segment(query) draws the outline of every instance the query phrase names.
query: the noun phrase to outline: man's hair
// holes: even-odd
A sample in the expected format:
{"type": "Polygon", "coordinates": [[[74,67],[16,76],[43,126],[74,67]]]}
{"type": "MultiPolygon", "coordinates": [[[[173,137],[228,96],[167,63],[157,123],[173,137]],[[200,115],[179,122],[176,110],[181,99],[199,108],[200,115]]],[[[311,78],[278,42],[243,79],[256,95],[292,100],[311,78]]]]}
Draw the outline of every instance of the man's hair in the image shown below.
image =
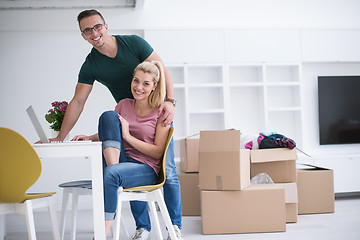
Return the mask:
{"type": "Polygon", "coordinates": [[[80,22],[81,20],[87,17],[93,16],[96,15],[100,16],[104,23],[105,25],[105,20],[101,14],[101,13],[94,9],[90,9],[92,10],[85,10],[80,13],[79,14],[77,18],[77,20],[81,31],[80,22]]]}

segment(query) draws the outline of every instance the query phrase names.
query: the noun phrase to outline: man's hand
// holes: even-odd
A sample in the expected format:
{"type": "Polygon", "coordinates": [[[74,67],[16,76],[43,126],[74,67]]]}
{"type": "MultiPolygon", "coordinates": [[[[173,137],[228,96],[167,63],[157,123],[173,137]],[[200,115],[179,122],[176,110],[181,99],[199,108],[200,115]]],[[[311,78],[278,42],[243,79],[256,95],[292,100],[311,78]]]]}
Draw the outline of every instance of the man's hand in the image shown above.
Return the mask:
{"type": "Polygon", "coordinates": [[[171,102],[167,101],[166,101],[162,103],[159,109],[159,113],[162,113],[160,112],[164,111],[164,114],[161,120],[162,121],[163,121],[163,127],[171,125],[173,122],[174,117],[175,113],[175,108],[174,106],[171,102]]]}

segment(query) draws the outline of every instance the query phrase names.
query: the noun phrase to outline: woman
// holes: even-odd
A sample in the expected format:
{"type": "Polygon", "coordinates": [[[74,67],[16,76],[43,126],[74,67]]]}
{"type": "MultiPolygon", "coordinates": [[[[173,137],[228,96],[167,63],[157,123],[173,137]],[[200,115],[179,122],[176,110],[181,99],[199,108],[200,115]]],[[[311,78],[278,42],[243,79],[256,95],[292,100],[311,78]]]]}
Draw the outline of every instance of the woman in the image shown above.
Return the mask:
{"type": "MultiPolygon", "coordinates": [[[[157,180],[157,176],[160,170],[160,160],[164,152],[166,141],[170,126],[164,126],[161,123],[162,112],[158,110],[165,97],[165,83],[164,74],[160,62],[144,62],[135,67],[134,74],[131,84],[131,91],[134,99],[124,99],[119,102],[113,111],[104,112],[99,119],[99,133],[91,136],[78,135],[73,140],[101,140],[103,143],[103,154],[107,166],[104,170],[104,186],[105,216],[106,236],[108,233],[115,215],[117,204],[117,190],[120,186],[127,188],[144,185],[154,184],[157,180]]],[[[142,229],[141,231],[150,231],[150,229],[142,229]]],[[[138,222],[142,219],[134,219],[138,222]]]]}

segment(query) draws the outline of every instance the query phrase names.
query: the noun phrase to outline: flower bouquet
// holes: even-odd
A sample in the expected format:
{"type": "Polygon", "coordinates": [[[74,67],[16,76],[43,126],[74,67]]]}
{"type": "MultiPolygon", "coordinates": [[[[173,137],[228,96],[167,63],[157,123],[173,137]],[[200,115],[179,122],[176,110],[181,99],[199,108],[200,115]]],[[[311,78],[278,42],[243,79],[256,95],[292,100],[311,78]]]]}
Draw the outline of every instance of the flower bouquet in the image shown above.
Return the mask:
{"type": "Polygon", "coordinates": [[[66,109],[68,105],[68,102],[64,101],[60,102],[58,101],[56,101],[52,103],[51,104],[53,108],[49,110],[47,114],[46,113],[45,118],[50,124],[50,128],[54,130],[55,131],[60,131],[61,126],[62,124],[66,109]]]}

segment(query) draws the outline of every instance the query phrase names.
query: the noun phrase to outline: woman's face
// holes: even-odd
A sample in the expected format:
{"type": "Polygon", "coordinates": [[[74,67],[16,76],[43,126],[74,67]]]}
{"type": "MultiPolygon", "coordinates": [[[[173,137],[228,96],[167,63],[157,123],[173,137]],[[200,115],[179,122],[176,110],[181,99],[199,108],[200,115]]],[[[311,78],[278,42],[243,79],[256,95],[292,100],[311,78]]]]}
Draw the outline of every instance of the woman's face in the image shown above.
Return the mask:
{"type": "Polygon", "coordinates": [[[153,75],[150,73],[146,73],[140,70],[139,70],[135,72],[135,73],[131,83],[131,91],[133,95],[136,100],[140,100],[147,99],[151,92],[156,88],[156,84],[153,80],[153,75]]]}

